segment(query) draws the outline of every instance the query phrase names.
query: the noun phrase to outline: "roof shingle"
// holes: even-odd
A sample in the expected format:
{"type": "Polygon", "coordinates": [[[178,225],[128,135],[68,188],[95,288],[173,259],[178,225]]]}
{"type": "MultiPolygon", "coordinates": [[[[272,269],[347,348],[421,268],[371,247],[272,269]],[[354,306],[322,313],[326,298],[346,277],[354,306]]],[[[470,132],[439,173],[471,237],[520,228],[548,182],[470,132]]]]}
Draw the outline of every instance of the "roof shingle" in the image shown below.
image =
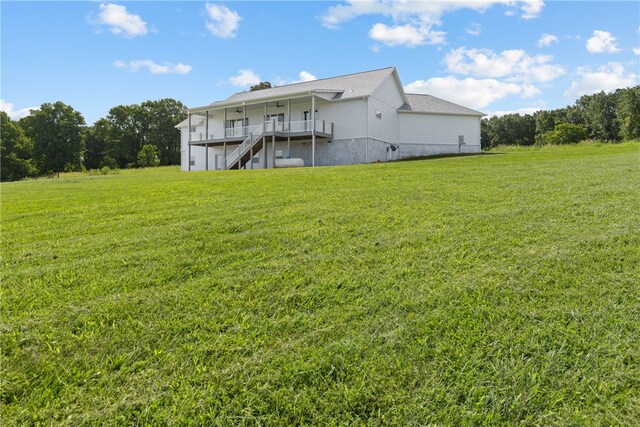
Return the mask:
{"type": "Polygon", "coordinates": [[[407,93],[406,95],[409,101],[409,104],[405,104],[397,110],[400,112],[410,112],[425,113],[446,114],[466,115],[479,116],[484,116],[484,113],[459,105],[431,95],[421,94],[411,94],[407,93]]]}
{"type": "Polygon", "coordinates": [[[341,76],[291,84],[256,91],[240,92],[232,95],[223,101],[218,101],[209,105],[215,107],[219,104],[237,104],[248,103],[276,97],[285,97],[288,95],[297,94],[309,91],[319,91],[334,92],[338,94],[332,99],[349,99],[370,96],[373,92],[395,69],[395,67],[390,67],[386,68],[341,76]]]}

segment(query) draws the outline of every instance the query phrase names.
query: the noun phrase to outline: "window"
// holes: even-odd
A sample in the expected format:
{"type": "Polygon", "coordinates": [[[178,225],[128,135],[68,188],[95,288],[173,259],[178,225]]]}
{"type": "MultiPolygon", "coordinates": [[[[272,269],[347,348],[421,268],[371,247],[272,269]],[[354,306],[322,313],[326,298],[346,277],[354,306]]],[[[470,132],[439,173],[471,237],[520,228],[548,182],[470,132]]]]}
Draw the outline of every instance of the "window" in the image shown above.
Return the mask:
{"type": "Polygon", "coordinates": [[[190,132],[194,133],[196,132],[196,128],[198,127],[194,126],[191,126],[190,128],[190,132]]]}
{"type": "Polygon", "coordinates": [[[284,150],[276,150],[275,153],[276,159],[282,159],[284,158],[283,151],[284,150]]]}
{"type": "Polygon", "coordinates": [[[249,125],[249,120],[247,117],[246,121],[246,125],[245,123],[245,119],[242,118],[238,119],[231,119],[227,120],[226,128],[238,128],[249,125]]]}
{"type": "Polygon", "coordinates": [[[266,116],[266,121],[272,121],[277,118],[277,122],[281,122],[280,123],[284,122],[284,113],[280,113],[276,114],[270,114],[266,116]]]}
{"type": "Polygon", "coordinates": [[[259,164],[260,157],[259,154],[256,154],[252,159],[252,164],[259,164]]]}
{"type": "Polygon", "coordinates": [[[460,135],[459,137],[458,144],[461,145],[465,145],[464,139],[464,135],[460,135]]]}
{"type": "Polygon", "coordinates": [[[195,158],[193,155],[190,160],[190,166],[195,166],[195,158]]]}

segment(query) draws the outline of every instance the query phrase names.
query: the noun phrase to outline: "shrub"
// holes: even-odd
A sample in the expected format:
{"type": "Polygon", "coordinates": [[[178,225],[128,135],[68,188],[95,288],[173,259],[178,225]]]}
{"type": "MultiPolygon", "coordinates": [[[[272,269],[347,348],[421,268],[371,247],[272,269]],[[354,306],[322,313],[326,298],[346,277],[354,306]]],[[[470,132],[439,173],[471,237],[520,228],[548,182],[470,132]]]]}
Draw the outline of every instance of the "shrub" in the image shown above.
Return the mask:
{"type": "Polygon", "coordinates": [[[587,138],[587,131],[583,126],[567,123],[562,123],[555,126],[553,130],[545,133],[537,143],[552,145],[560,145],[577,143],[587,138]]]}
{"type": "Polygon", "coordinates": [[[145,144],[138,153],[137,158],[137,162],[139,167],[152,167],[159,166],[160,162],[156,148],[152,145],[148,144],[145,144]]]}

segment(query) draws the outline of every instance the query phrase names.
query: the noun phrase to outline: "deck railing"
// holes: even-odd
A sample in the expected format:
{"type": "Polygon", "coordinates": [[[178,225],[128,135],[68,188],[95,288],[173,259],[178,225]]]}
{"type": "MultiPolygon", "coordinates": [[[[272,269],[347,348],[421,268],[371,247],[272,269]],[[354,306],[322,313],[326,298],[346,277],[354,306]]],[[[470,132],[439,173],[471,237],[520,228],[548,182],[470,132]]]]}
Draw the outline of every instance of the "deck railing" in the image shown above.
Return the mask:
{"type": "MultiPolygon", "coordinates": [[[[199,142],[207,140],[216,140],[245,138],[258,127],[262,128],[262,124],[255,126],[247,126],[232,128],[220,129],[211,129],[207,132],[192,132],[190,142],[199,142]]],[[[278,121],[274,119],[269,121],[264,122],[264,131],[269,133],[273,132],[282,133],[304,133],[312,131],[312,120],[292,121],[278,121]]],[[[316,120],[316,132],[333,135],[334,124],[323,120],[316,120]]]]}
{"type": "Polygon", "coordinates": [[[265,128],[264,123],[260,124],[250,129],[249,134],[241,144],[233,151],[226,157],[227,163],[227,167],[234,164],[262,135],[265,128]]]}

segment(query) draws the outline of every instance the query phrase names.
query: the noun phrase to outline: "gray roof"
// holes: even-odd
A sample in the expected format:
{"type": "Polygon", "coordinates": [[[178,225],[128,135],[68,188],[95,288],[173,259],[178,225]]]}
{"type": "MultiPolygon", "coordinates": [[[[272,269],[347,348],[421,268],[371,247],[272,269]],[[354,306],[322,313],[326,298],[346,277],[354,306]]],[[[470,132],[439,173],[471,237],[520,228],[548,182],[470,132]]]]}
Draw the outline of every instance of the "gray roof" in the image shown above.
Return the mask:
{"type": "Polygon", "coordinates": [[[422,94],[411,94],[407,93],[406,95],[409,101],[409,104],[405,104],[397,110],[400,112],[430,113],[441,114],[471,115],[474,116],[483,116],[486,114],[430,95],[422,94]]]}
{"type": "MultiPolygon", "coordinates": [[[[234,94],[225,100],[212,103],[210,106],[214,108],[233,104],[240,105],[243,103],[250,103],[272,98],[281,98],[291,95],[306,93],[311,91],[328,92],[332,100],[343,99],[359,98],[371,95],[374,91],[387,77],[395,71],[395,66],[381,69],[363,72],[341,76],[285,85],[272,88],[255,91],[242,92],[234,94]]],[[[201,109],[205,107],[198,107],[194,109],[201,109]]]]}

